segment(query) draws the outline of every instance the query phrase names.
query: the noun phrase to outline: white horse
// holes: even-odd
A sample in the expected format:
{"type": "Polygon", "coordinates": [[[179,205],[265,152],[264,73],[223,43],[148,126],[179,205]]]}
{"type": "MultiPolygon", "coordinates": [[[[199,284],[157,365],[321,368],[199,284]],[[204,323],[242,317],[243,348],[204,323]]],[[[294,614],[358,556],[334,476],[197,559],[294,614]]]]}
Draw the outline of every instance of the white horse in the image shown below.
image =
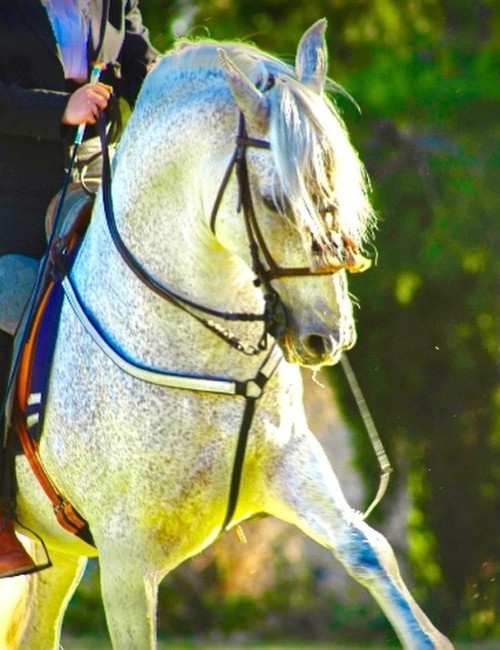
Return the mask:
{"type": "Polygon", "coordinates": [[[113,648],[121,650],[156,647],[155,615],[158,584],[166,573],[213,542],[222,531],[263,512],[289,522],[330,550],[352,576],[373,594],[407,648],[450,648],[451,644],[430,622],[405,587],[388,542],[349,507],[327,459],[304,419],[299,365],[315,368],[336,362],[355,340],[352,310],[346,284],[346,270],[362,270],[358,252],[373,226],[362,168],[335,109],[323,93],[326,80],[325,22],[319,21],[301,38],[294,69],[248,45],[205,42],[178,45],[148,77],[115,157],[111,199],[99,196],[88,231],[65,285],[66,292],[56,344],[39,453],[43,466],[60,493],[86,518],[95,541],[95,549],[62,529],[24,456],[17,459],[18,519],[45,539],[54,567],[23,580],[29,589],[7,628],[7,647],[38,650],[58,647],[63,613],[89,556],[100,556],[102,594],[113,648]]]}

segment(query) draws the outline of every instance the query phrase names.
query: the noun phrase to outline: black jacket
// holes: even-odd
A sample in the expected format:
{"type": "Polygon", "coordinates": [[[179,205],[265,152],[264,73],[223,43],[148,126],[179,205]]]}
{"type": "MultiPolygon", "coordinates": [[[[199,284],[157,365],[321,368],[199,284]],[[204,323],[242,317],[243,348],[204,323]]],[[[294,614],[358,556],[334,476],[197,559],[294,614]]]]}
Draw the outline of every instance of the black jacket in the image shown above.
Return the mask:
{"type": "MultiPolygon", "coordinates": [[[[71,89],[65,82],[63,66],[59,56],[51,25],[41,0],[0,0],[0,217],[5,204],[11,210],[12,201],[23,195],[39,196],[48,201],[61,188],[73,129],[61,127],[61,120],[71,89]]],[[[91,14],[91,36],[89,40],[89,61],[98,60],[107,63],[118,61],[121,67],[121,79],[111,76],[109,70],[104,81],[111,82],[117,94],[133,104],[146,73],[146,68],[158,55],[151,45],[138,8],[138,0],[90,0],[91,14]]]]}

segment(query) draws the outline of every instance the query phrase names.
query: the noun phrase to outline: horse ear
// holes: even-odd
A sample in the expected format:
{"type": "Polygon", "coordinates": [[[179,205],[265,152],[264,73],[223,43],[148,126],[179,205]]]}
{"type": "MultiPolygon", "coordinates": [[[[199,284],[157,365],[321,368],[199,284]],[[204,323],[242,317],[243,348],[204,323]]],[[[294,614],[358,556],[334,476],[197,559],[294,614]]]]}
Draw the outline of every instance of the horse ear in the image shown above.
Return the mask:
{"type": "Polygon", "coordinates": [[[219,48],[218,53],[220,58],[233,96],[248,122],[252,123],[260,129],[266,130],[268,126],[268,117],[269,109],[267,100],[263,94],[239,68],[234,63],[223,49],[219,48]]]}
{"type": "Polygon", "coordinates": [[[326,46],[325,35],[327,23],[326,19],[321,19],[312,25],[303,35],[299,43],[296,58],[295,68],[298,80],[319,94],[322,93],[325,85],[328,63],[328,55],[326,46]]]}

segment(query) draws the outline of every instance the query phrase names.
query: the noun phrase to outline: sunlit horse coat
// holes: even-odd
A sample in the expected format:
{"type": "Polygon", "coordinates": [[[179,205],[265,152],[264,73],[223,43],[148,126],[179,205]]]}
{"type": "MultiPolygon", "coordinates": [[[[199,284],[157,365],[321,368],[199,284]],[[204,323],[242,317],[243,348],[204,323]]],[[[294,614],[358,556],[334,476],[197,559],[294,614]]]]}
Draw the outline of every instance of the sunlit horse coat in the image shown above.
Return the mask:
{"type": "MultiPolygon", "coordinates": [[[[352,268],[351,255],[369,234],[371,217],[362,170],[337,114],[323,94],[326,71],[323,21],[306,32],[298,48],[295,70],[250,47],[239,44],[204,43],[181,46],[164,59],[147,80],[118,150],[112,191],[117,230],[128,251],[156,283],[201,306],[224,313],[262,314],[265,292],[276,291],[281,317],[272,327],[284,358],[278,353],[262,395],[257,400],[249,434],[238,501],[227,528],[258,513],[268,513],[295,525],[334,553],[348,572],[375,596],[406,648],[451,648],[420,609],[404,585],[388,542],[349,507],[326,457],[305,422],[298,364],[314,367],[334,363],[354,341],[354,327],[344,268],[352,268]],[[238,205],[245,179],[238,185],[234,169],[219,203],[216,197],[234,151],[241,114],[245,119],[249,138],[243,138],[249,189],[261,237],[279,270],[308,268],[314,275],[270,275],[269,258],[263,259],[263,243],[258,241],[261,282],[255,283],[255,252],[249,251],[249,233],[238,205]]],[[[87,517],[98,551],[65,533],[56,523],[51,508],[23,459],[18,462],[20,520],[45,538],[55,567],[28,580],[29,594],[11,620],[10,633],[22,649],[57,648],[62,614],[84,566],[84,556],[99,553],[103,597],[112,644],[117,650],[154,648],[157,584],[166,573],[210,544],[220,534],[226,514],[231,472],[246,399],[240,396],[161,386],[126,371],[91,337],[91,329],[66,301],[59,330],[40,454],[43,464],[61,492],[87,517]]],[[[99,199],[87,235],[71,273],[71,283],[84,308],[118,356],[147,369],[234,382],[254,379],[270,357],[273,341],[259,353],[246,355],[228,343],[229,339],[252,345],[262,337],[262,324],[212,319],[231,331],[226,337],[161,297],[132,272],[118,251],[99,199]]]]}

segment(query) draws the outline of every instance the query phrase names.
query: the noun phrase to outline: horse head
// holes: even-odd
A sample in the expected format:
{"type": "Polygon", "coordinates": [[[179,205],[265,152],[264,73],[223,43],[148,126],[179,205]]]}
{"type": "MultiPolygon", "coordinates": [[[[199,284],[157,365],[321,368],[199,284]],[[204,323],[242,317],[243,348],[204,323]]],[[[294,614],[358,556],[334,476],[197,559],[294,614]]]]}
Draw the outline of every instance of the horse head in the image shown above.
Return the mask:
{"type": "MultiPolygon", "coordinates": [[[[154,278],[201,308],[209,306],[211,314],[257,312],[265,302],[266,331],[275,337],[289,361],[312,367],[335,363],[355,341],[355,326],[345,273],[362,271],[370,264],[360,255],[371,233],[374,219],[367,196],[367,178],[332,99],[324,91],[332,86],[326,75],[325,21],[318,21],[301,37],[294,68],[248,44],[205,41],[179,44],[148,77],[120,144],[113,183],[118,226],[154,278]],[[190,242],[180,252],[178,242],[190,242]]],[[[123,304],[130,302],[124,287],[123,304]]]]}
{"type": "Polygon", "coordinates": [[[249,261],[264,293],[274,304],[272,330],[288,361],[314,367],[337,362],[343,351],[355,344],[355,329],[351,302],[347,287],[346,272],[360,272],[370,265],[360,253],[373,225],[373,215],[367,197],[367,183],[363,168],[349,141],[345,128],[334,105],[325,95],[327,58],[324,34],[326,24],[322,19],[308,30],[299,43],[294,70],[266,56],[250,55],[237,47],[220,48],[219,53],[232,95],[241,113],[237,156],[240,200],[245,214],[245,228],[217,229],[217,234],[249,261]]]}

